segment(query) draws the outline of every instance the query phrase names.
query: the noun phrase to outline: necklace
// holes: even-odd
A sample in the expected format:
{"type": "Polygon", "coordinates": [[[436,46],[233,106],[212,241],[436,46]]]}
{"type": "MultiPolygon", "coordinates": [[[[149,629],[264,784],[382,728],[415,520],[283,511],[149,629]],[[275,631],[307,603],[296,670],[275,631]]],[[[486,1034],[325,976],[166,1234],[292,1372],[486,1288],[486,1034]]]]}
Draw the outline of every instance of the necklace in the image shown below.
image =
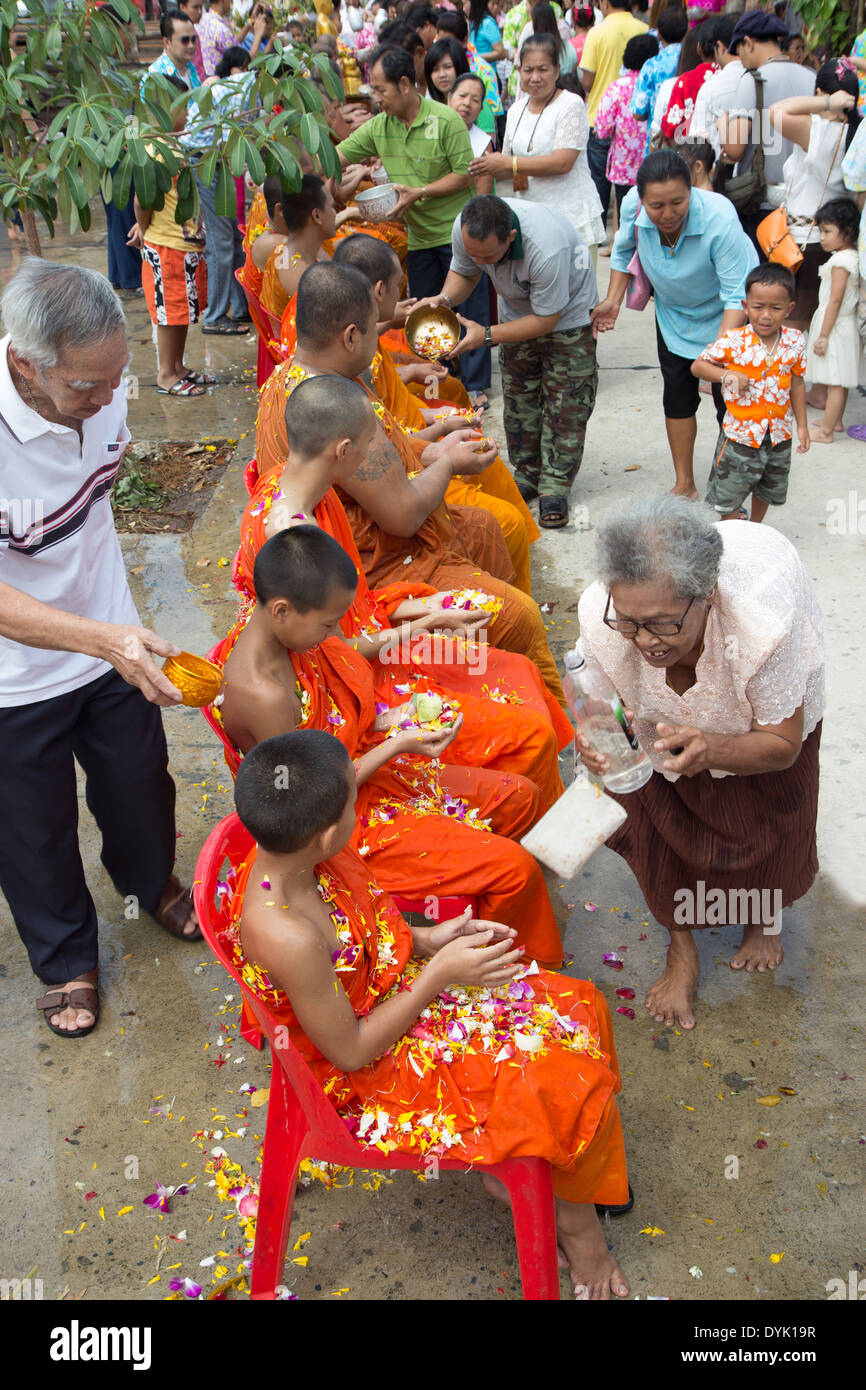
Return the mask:
{"type": "Polygon", "coordinates": [[[775,354],[778,349],[781,337],[781,329],[778,330],[771,350],[764,343],[764,347],[767,363],[771,363],[775,354]]]}
{"type": "Polygon", "coordinates": [[[682,227],[681,226],[672,240],[667,237],[666,234],[660,231],[660,237],[663,241],[665,246],[669,248],[671,258],[682,231],[682,227]]]}

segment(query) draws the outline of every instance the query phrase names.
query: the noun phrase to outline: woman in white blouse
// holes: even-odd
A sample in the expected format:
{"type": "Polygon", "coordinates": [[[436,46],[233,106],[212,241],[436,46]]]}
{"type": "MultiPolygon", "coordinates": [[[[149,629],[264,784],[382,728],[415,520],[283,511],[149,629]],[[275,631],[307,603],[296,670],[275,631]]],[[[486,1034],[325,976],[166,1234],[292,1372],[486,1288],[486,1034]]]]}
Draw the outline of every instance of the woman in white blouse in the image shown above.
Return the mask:
{"type": "MultiPolygon", "coordinates": [[[[773,969],[782,961],[781,911],[807,892],[817,872],[816,833],[819,746],[824,699],[824,662],[820,615],[812,585],[793,545],[777,531],[747,522],[719,523],[705,506],[671,494],[626,502],[603,518],[598,537],[598,580],[583,593],[579,606],[581,641],[588,661],[602,668],[634,719],[634,732],[656,770],[642,789],[617,798],[629,816],[608,843],[631,866],[651,913],[671,932],[666,968],[649,989],[645,1004],[656,1021],[691,1029],[698,978],[698,954],[691,930],[705,926],[741,925],[744,937],[730,964],[745,971],[773,969]]],[[[608,763],[578,737],[579,756],[593,774],[604,772],[608,763]]]]}
{"type": "Polygon", "coordinates": [[[597,245],[605,239],[601,204],[588,167],[586,151],[589,135],[589,124],[583,99],[558,87],[560,72],[558,44],[551,35],[535,35],[526,40],[520,52],[520,77],[522,93],[509,109],[502,153],[488,153],[473,161],[468,172],[474,177],[488,174],[501,179],[500,192],[512,196],[506,180],[512,180],[514,196],[549,205],[568,216],[595,258],[597,245]]]}

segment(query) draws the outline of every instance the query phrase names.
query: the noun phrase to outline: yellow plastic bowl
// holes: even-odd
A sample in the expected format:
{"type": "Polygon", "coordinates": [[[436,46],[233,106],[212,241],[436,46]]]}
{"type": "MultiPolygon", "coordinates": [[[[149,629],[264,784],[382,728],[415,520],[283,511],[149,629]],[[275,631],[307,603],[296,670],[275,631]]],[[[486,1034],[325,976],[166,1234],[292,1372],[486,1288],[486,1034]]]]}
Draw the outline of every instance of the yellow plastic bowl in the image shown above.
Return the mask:
{"type": "Polygon", "coordinates": [[[211,703],[219,693],[222,683],[222,671],[218,666],[206,659],[187,652],[182,652],[177,656],[168,658],[164,664],[163,671],[167,678],[181,691],[183,703],[188,706],[201,708],[211,703]]]}

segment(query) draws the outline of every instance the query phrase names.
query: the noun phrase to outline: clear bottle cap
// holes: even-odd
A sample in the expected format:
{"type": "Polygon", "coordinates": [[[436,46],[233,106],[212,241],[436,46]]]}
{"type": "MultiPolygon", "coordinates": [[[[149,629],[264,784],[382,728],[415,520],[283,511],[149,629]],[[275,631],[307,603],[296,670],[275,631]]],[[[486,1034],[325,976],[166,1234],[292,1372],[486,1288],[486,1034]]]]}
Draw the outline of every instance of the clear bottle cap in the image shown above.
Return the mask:
{"type": "Polygon", "coordinates": [[[579,642],[578,642],[574,648],[566,652],[564,659],[564,664],[567,671],[578,671],[585,663],[585,658],[579,642]]]}

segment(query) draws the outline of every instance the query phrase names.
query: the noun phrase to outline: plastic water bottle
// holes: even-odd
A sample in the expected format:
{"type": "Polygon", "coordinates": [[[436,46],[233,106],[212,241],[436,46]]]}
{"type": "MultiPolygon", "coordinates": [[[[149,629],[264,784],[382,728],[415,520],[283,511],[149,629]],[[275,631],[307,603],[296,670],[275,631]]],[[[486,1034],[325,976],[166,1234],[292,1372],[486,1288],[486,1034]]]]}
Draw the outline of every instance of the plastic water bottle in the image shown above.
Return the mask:
{"type": "Polygon", "coordinates": [[[579,732],[594,751],[607,759],[610,765],[602,777],[605,788],[616,793],[627,793],[642,788],[652,775],[653,767],[646,753],[642,750],[626,717],[620,697],[598,666],[588,664],[579,642],[565,657],[564,690],[579,732]]]}

